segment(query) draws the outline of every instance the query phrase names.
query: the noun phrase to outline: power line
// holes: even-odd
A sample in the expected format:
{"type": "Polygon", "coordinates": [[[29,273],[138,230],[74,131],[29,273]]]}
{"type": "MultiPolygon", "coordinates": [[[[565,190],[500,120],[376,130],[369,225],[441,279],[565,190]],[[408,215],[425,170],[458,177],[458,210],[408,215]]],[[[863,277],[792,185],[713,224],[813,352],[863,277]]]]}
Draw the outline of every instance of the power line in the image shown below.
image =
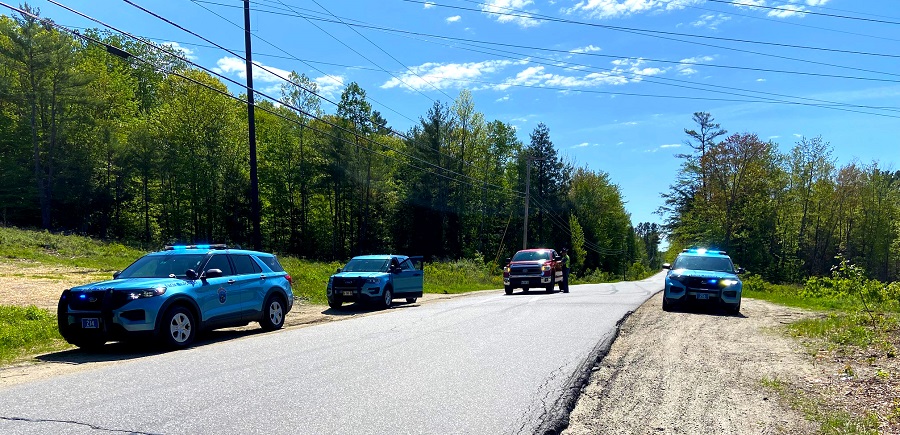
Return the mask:
{"type": "Polygon", "coordinates": [[[861,21],[898,25],[900,22],[884,20],[855,17],[843,15],[832,14],[817,12],[806,10],[799,10],[781,7],[773,7],[750,3],[743,3],[738,1],[720,0],[706,0],[710,2],[728,4],[735,6],[763,9],[801,14],[806,14],[861,21]]]}
{"type": "MultiPolygon", "coordinates": [[[[822,47],[805,46],[790,44],[734,38],[721,37],[655,30],[618,26],[613,26],[574,20],[560,18],[542,14],[526,12],[511,8],[496,6],[496,8],[511,11],[510,13],[504,13],[504,15],[523,18],[538,18],[548,21],[621,31],[657,34],[661,35],[686,37],[752,44],[830,52],[890,58],[900,58],[897,54],[876,53],[851,50],[845,50],[822,47]]],[[[409,3],[426,4],[452,9],[471,11],[481,13],[485,12],[484,10],[460,6],[446,5],[427,0],[401,0],[409,3]]]]}

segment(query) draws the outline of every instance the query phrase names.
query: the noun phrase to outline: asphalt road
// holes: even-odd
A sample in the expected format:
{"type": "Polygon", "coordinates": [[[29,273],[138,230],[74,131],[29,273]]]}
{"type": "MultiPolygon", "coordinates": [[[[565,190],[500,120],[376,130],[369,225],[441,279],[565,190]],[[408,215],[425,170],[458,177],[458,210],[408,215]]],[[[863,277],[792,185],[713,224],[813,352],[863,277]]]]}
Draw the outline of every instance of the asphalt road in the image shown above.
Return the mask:
{"type": "Polygon", "coordinates": [[[614,337],[617,323],[662,287],[662,274],[645,281],[610,284],[573,286],[569,294],[535,292],[507,295],[498,292],[423,305],[400,305],[382,314],[206,344],[186,350],[159,354],[0,389],[0,434],[79,434],[83,433],[212,434],[288,433],[293,434],[342,434],[455,433],[502,434],[542,432],[565,418],[579,391],[575,386],[614,337]]]}

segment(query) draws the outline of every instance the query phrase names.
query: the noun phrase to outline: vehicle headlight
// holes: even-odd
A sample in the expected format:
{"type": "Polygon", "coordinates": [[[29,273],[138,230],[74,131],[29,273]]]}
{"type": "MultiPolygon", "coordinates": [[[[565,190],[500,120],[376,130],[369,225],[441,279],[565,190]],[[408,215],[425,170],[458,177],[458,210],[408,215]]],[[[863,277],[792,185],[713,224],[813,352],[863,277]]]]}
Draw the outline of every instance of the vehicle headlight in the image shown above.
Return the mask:
{"type": "Polygon", "coordinates": [[[723,287],[729,287],[738,284],[740,281],[733,279],[723,279],[719,281],[719,285],[723,287]]]}
{"type": "Polygon", "coordinates": [[[678,282],[682,282],[682,275],[676,274],[670,274],[668,278],[674,281],[678,282]]]}
{"type": "Polygon", "coordinates": [[[163,295],[166,291],[166,287],[155,287],[157,288],[142,290],[129,293],[129,298],[133,300],[144,298],[149,298],[158,296],[163,295]]]}
{"type": "Polygon", "coordinates": [[[504,266],[503,271],[505,273],[509,273],[510,271],[510,267],[508,266],[504,266]]]}
{"type": "Polygon", "coordinates": [[[542,271],[549,271],[551,270],[551,266],[549,265],[543,265],[541,268],[542,271]]]}
{"type": "Polygon", "coordinates": [[[380,282],[380,279],[378,278],[367,278],[366,281],[366,283],[374,284],[380,282]]]}

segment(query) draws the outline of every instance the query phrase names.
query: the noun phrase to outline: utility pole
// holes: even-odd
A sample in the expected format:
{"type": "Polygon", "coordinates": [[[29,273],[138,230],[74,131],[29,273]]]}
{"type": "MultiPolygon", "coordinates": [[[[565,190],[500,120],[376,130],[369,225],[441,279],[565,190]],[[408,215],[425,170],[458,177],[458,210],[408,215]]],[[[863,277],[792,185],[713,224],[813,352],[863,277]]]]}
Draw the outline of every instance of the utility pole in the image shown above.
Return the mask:
{"type": "Polygon", "coordinates": [[[530,188],[530,183],[531,161],[542,161],[547,159],[542,157],[540,158],[536,157],[526,156],[526,182],[525,201],[524,218],[523,241],[523,249],[528,249],[528,224],[529,210],[530,188]]]}
{"type": "Polygon", "coordinates": [[[248,123],[250,158],[251,205],[251,215],[253,229],[252,242],[255,250],[261,250],[261,232],[260,225],[261,217],[257,168],[257,161],[255,127],[254,98],[254,92],[252,74],[252,65],[250,19],[250,11],[249,0],[244,0],[245,49],[247,84],[248,112],[248,123]]]}

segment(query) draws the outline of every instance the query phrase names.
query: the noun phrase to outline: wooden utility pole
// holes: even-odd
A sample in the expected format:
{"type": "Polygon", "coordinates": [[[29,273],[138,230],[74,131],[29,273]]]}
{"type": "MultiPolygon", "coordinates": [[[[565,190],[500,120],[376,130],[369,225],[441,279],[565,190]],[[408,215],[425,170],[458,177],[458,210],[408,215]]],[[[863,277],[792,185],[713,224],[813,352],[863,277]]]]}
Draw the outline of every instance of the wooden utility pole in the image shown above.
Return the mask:
{"type": "Polygon", "coordinates": [[[255,126],[254,99],[254,93],[252,73],[252,59],[250,21],[250,13],[249,0],[244,0],[245,49],[247,85],[248,124],[250,156],[251,209],[251,215],[253,231],[252,238],[254,249],[261,250],[261,232],[260,225],[261,217],[257,168],[257,160],[255,126]]]}

